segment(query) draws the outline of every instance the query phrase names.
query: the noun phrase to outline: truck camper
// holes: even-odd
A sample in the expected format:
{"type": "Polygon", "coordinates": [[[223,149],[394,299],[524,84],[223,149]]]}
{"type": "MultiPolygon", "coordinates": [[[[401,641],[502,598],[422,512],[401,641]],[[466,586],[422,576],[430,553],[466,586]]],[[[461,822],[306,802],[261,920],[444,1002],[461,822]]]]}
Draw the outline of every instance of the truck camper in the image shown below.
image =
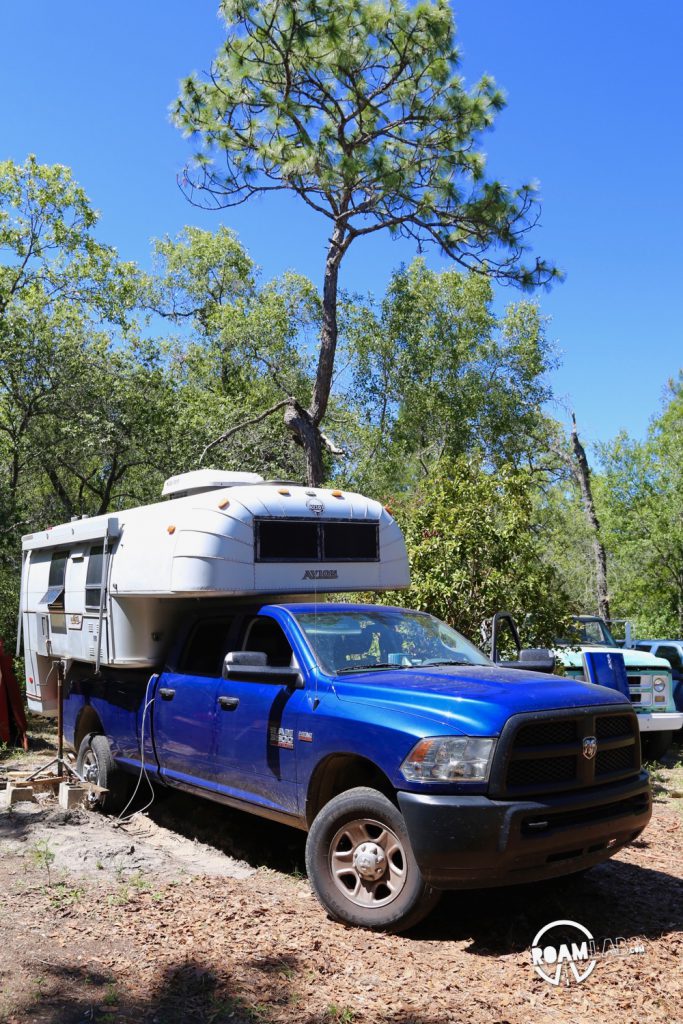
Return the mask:
{"type": "Polygon", "coordinates": [[[356,493],[261,480],[255,476],[198,471],[166,481],[167,502],[57,526],[25,538],[21,601],[29,704],[38,711],[54,712],[59,679],[65,736],[78,752],[76,771],[90,784],[90,806],[125,814],[135,776],[283,822],[306,831],[306,866],[315,893],[334,920],[384,931],[406,931],[430,912],[442,890],[530,882],[583,871],[613,855],[640,834],[652,815],[649,782],[641,767],[637,717],[624,694],[585,682],[496,665],[451,627],[423,611],[332,599],[336,592],[398,590],[410,583],[406,549],[399,526],[379,503],[356,493]]]}
{"type": "Polygon", "coordinates": [[[404,539],[395,521],[379,503],[357,494],[264,480],[256,474],[200,470],[168,479],[162,491],[170,500],[109,515],[79,519],[24,537],[20,615],[25,640],[27,701],[30,710],[49,715],[56,713],[56,676],[53,659],[65,659],[67,674],[73,662],[109,667],[147,669],[160,665],[178,622],[202,599],[253,597],[257,595],[315,595],[320,593],[399,589],[408,586],[409,572],[404,539]]]}

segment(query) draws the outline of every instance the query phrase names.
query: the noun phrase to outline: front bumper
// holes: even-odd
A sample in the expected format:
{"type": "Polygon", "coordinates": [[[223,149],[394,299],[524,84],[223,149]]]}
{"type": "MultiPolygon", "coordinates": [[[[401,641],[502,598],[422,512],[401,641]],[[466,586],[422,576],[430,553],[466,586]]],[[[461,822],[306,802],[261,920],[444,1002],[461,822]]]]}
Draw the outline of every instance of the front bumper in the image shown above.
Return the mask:
{"type": "Polygon", "coordinates": [[[661,712],[649,713],[639,712],[636,707],[636,713],[640,732],[668,731],[675,731],[683,727],[683,712],[661,712]]]}
{"type": "Polygon", "coordinates": [[[398,792],[398,801],[407,826],[412,848],[422,875],[428,883],[439,889],[478,888],[536,881],[578,871],[604,861],[638,836],[650,819],[652,811],[648,774],[642,771],[637,778],[584,792],[556,795],[546,799],[509,801],[492,800],[485,796],[446,796],[398,792]]]}

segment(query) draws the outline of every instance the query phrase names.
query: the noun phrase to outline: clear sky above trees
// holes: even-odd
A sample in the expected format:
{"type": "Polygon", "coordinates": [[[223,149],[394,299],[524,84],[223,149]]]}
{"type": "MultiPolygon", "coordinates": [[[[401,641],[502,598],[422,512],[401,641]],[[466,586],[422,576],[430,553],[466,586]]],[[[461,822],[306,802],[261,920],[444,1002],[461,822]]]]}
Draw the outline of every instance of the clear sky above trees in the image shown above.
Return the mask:
{"type": "MultiPolygon", "coordinates": [[[[678,371],[681,349],[677,310],[679,274],[678,244],[683,220],[676,179],[682,151],[677,111],[679,53],[683,15],[677,5],[659,0],[644,8],[633,1],[595,5],[585,0],[563,7],[535,2],[520,9],[504,0],[463,0],[455,6],[468,83],[489,71],[507,92],[509,104],[487,144],[492,172],[511,183],[538,175],[545,207],[534,249],[568,270],[567,282],[542,299],[543,309],[555,318],[550,332],[564,352],[564,368],[554,377],[556,393],[569,395],[585,437],[605,439],[622,427],[643,435],[648,417],[656,411],[665,380],[678,371]]],[[[114,8],[83,4],[55,5],[42,1],[2,6],[0,13],[0,87],[3,100],[1,156],[22,160],[33,150],[41,161],[67,163],[102,213],[102,237],[118,246],[123,256],[147,263],[150,237],[178,231],[187,221],[216,230],[219,220],[233,227],[268,277],[290,267],[317,279],[326,228],[283,197],[216,216],[191,211],[174,183],[188,151],[166,117],[180,78],[193,68],[204,69],[223,35],[213,3],[149,0],[143,5],[124,0],[114,8]],[[288,235],[284,250],[271,245],[269,224],[279,225],[288,235]],[[296,216],[296,232],[287,229],[296,216]]],[[[413,251],[380,236],[350,256],[344,285],[383,292],[392,269],[413,251]]],[[[437,255],[428,256],[431,266],[442,265],[437,255]]],[[[517,297],[503,291],[502,302],[517,297]]]]}

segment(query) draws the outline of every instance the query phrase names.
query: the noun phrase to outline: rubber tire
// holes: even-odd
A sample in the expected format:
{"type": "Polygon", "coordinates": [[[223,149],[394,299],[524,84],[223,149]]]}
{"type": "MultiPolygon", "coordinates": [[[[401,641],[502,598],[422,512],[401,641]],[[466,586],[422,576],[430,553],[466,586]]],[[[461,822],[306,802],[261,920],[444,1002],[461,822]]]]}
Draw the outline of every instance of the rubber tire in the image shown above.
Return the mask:
{"type": "Polygon", "coordinates": [[[385,795],[370,787],[357,787],[335,797],[322,808],[312,823],[307,839],[305,856],[308,876],[316,896],[333,919],[349,925],[387,932],[406,931],[427,916],[440,900],[441,892],[430,887],[422,877],[412,851],[404,819],[400,811],[385,795]],[[364,817],[373,818],[391,828],[403,845],[407,870],[406,884],[397,898],[386,906],[375,909],[365,909],[345,900],[330,875],[328,860],[330,843],[341,826],[355,819],[364,817]]]}
{"type": "Polygon", "coordinates": [[[128,775],[116,767],[109,743],[105,736],[100,734],[89,734],[83,740],[79,748],[76,764],[76,770],[80,776],[84,776],[84,762],[86,754],[91,750],[94,755],[97,766],[97,785],[107,789],[107,793],[99,794],[95,802],[88,804],[91,808],[107,813],[118,813],[124,809],[131,793],[131,782],[128,775]]]}
{"type": "Polygon", "coordinates": [[[671,731],[660,731],[662,732],[641,733],[641,749],[643,762],[659,760],[669,749],[672,745],[674,733],[671,731]]]}

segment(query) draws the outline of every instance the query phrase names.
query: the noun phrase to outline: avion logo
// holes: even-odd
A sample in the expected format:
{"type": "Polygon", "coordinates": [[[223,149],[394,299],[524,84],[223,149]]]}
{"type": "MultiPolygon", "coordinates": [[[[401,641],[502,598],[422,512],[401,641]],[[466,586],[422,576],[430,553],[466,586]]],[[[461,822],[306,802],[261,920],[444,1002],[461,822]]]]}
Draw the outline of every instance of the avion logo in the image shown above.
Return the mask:
{"type": "Polygon", "coordinates": [[[338,571],[335,569],[306,569],[302,578],[302,579],[307,580],[330,579],[338,579],[338,571]]]}

